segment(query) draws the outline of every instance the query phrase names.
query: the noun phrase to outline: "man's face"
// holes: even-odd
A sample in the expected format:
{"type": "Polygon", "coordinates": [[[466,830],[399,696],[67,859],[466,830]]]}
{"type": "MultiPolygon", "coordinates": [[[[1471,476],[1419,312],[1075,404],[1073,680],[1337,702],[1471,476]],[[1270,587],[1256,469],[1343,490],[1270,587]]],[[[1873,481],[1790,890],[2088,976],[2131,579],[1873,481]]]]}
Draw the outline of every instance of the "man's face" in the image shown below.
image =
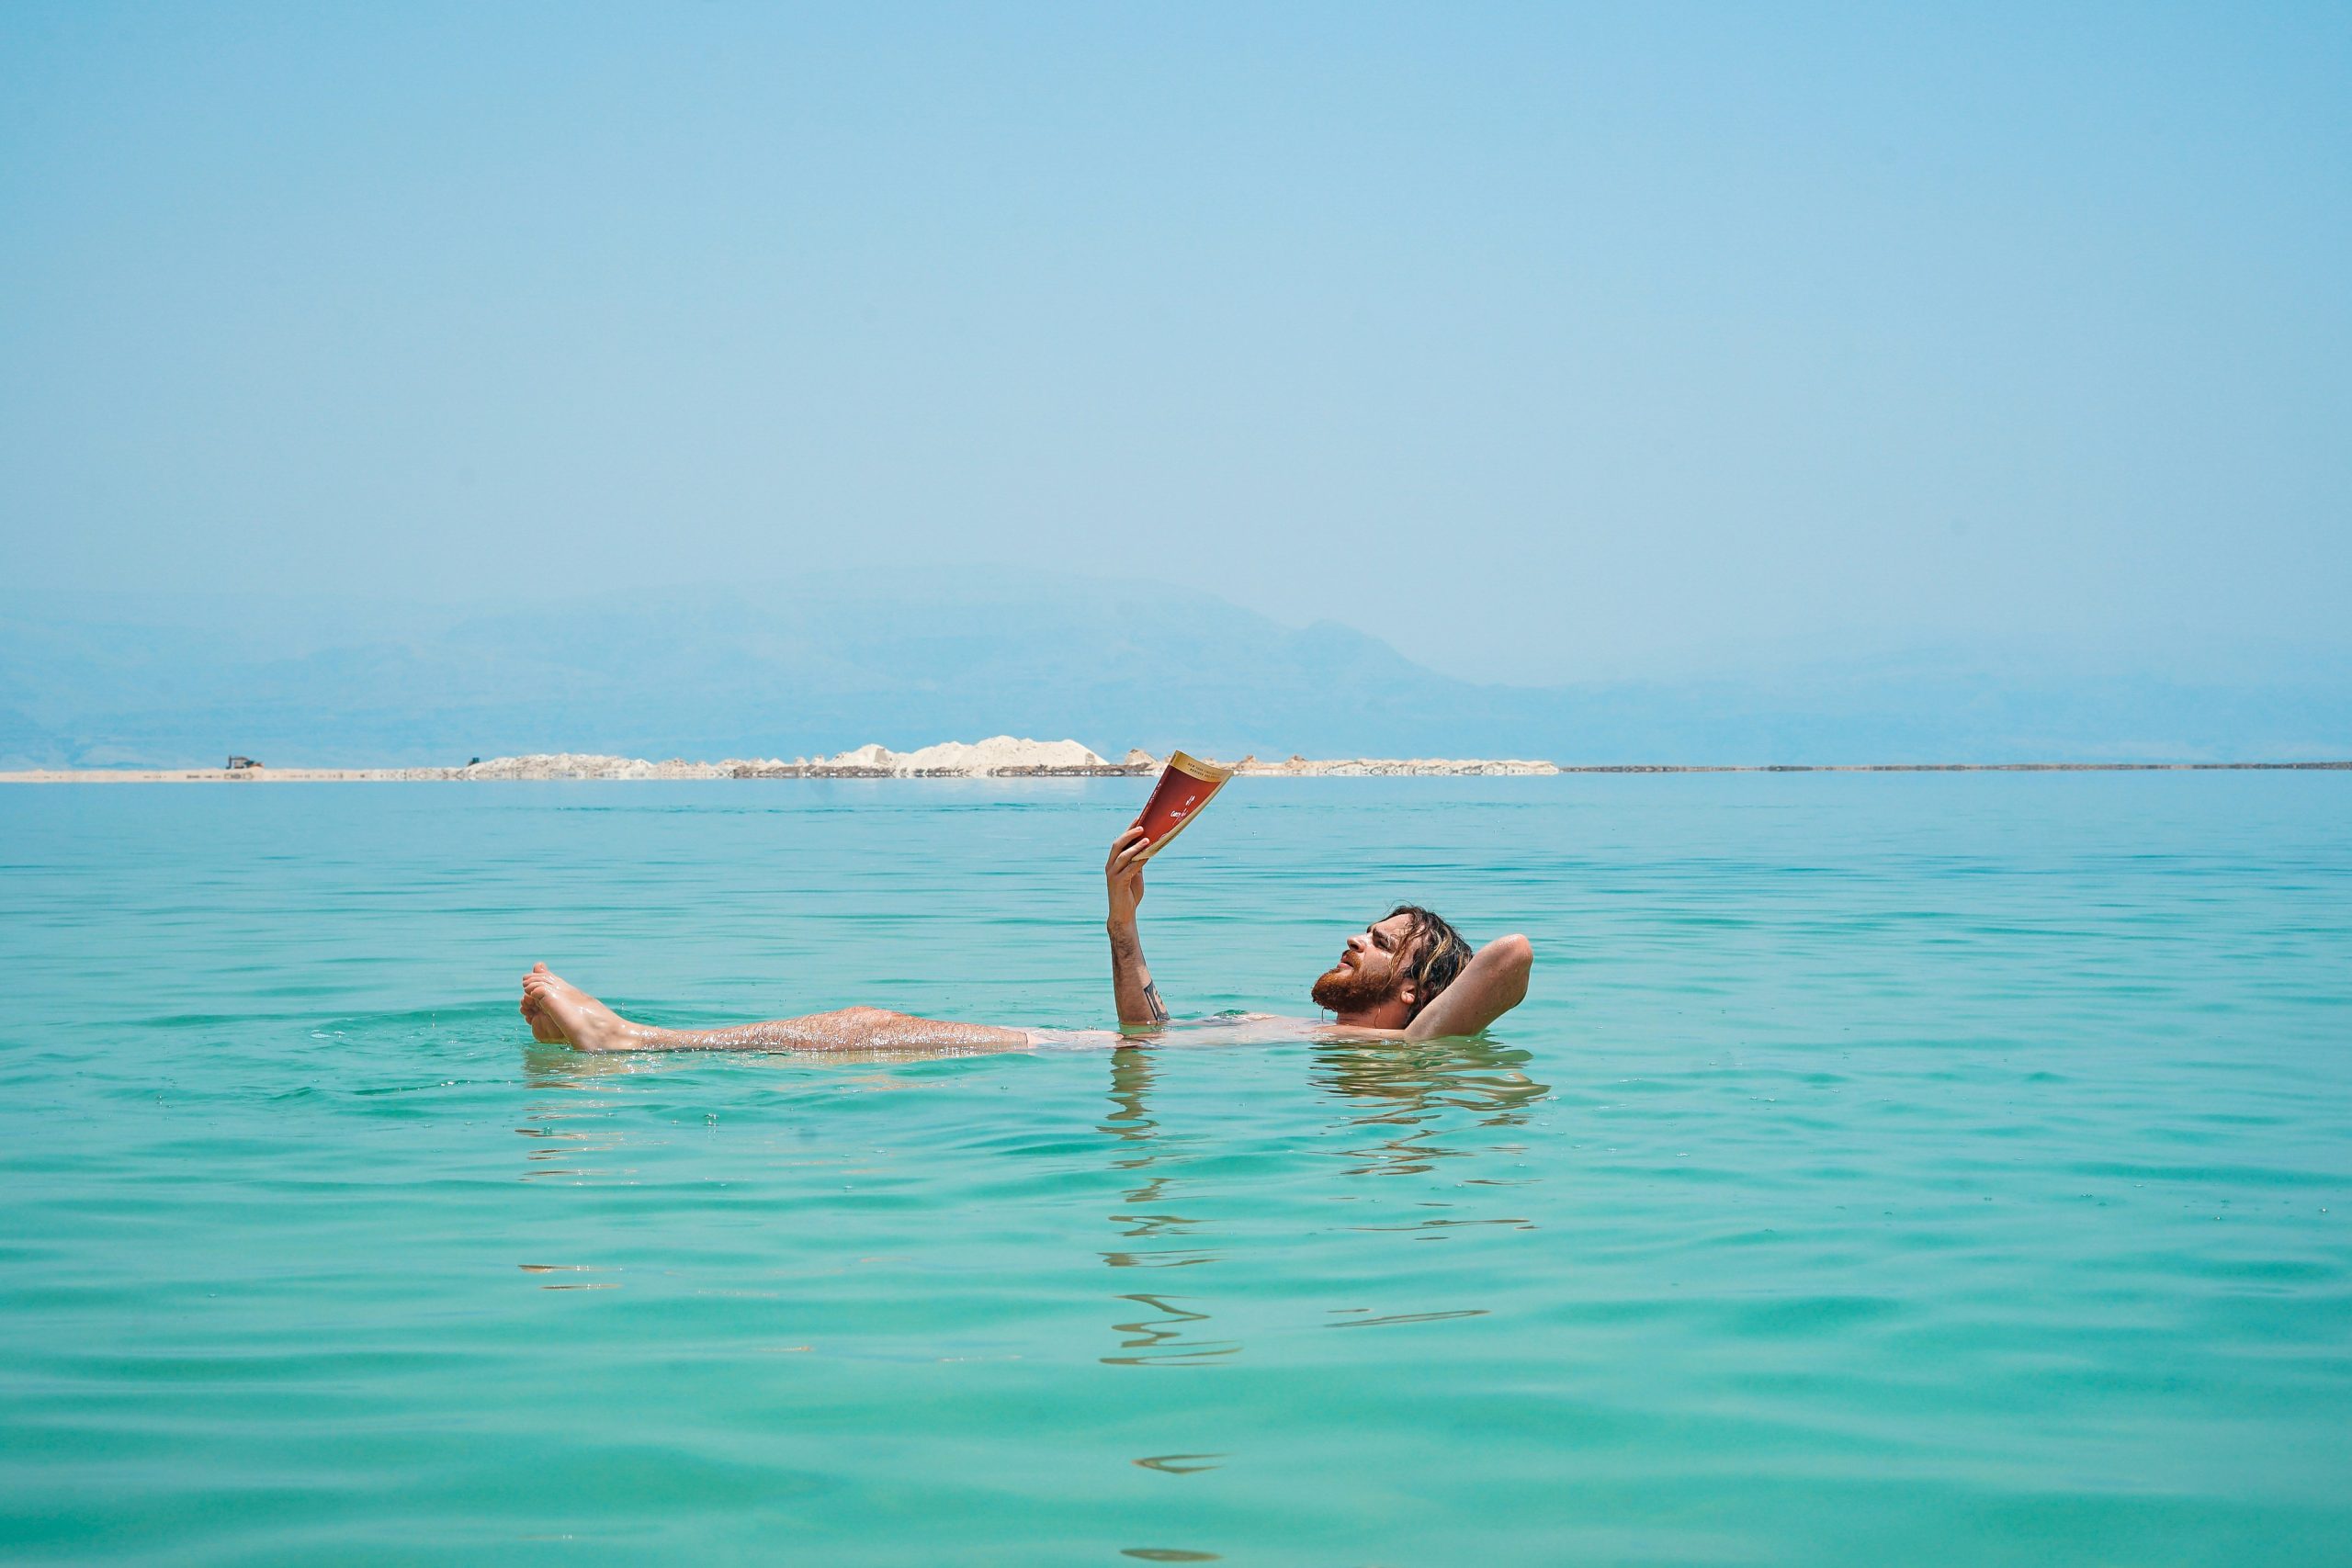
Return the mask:
{"type": "Polygon", "coordinates": [[[1351,937],[1340,962],[1315,981],[1310,998],[1319,1007],[1336,1013],[1358,1012],[1376,1007],[1393,998],[1408,978],[1413,938],[1410,915],[1395,915],[1351,937]]]}

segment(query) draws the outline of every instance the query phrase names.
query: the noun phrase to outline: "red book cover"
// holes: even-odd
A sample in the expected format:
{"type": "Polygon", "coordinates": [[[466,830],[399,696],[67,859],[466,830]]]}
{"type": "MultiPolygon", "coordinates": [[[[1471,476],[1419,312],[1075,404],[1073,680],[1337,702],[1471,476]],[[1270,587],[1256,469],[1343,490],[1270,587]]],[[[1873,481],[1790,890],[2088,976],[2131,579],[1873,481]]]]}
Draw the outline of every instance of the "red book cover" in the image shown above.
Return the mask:
{"type": "Polygon", "coordinates": [[[1149,849],[1142,858],[1148,861],[1186,827],[1232,775],[1232,770],[1201,761],[1181,751],[1172,753],[1135,825],[1145,828],[1149,849]]]}

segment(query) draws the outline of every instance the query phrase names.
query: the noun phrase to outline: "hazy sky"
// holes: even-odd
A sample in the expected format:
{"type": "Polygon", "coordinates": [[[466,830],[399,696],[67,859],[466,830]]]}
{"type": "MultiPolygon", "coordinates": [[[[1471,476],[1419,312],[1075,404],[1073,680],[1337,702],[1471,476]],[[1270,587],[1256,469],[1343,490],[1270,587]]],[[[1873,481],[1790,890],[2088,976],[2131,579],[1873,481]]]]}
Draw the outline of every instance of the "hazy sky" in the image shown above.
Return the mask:
{"type": "Polygon", "coordinates": [[[2165,668],[2245,645],[2344,649],[2352,629],[2352,6],[108,6],[14,0],[0,11],[0,543],[15,586],[448,595],[705,582],[918,558],[1166,578],[1294,620],[1343,619],[1453,673],[1525,681],[1730,669],[1769,649],[1989,645],[2112,668],[2165,668]]]}

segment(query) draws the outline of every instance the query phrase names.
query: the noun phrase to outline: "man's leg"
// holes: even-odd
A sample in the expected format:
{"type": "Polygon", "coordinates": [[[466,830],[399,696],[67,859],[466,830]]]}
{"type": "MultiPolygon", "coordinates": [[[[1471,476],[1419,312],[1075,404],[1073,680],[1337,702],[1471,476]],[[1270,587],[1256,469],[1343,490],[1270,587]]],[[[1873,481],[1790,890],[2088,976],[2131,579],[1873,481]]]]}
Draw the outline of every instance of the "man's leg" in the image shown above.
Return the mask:
{"type": "Polygon", "coordinates": [[[623,1052],[700,1050],[836,1052],[857,1051],[951,1054],[1023,1049],[1032,1043],[1024,1031],[912,1017],[878,1009],[853,1008],[827,1013],[703,1031],[667,1030],[631,1022],[540,964],[525,976],[520,1009],[539,1041],[567,1043],[585,1052],[623,1052]]]}

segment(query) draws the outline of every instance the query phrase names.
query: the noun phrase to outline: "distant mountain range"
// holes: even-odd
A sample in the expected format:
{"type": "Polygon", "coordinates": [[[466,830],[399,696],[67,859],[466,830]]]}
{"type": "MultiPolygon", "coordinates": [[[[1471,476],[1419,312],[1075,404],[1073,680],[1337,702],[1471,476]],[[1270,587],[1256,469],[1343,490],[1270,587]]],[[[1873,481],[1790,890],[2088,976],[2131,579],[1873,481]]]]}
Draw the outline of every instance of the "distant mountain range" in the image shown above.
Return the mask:
{"type": "Polygon", "coordinates": [[[0,768],[214,765],[232,751],[280,765],[422,765],[528,751],[605,751],[654,758],[795,757],[877,741],[897,750],[999,734],[1080,740],[1104,755],[1181,747],[1221,756],[1517,756],[1572,762],[1878,761],[2046,760],[2290,760],[2352,756],[2352,675],[2340,661],[2263,682],[2069,677],[1987,671],[1955,660],[1859,662],[1749,679],[1517,687],[1461,682],[1412,662],[1379,638],[1329,622],[1295,629],[1206,595],[1084,580],[938,572],[829,574],[792,585],[461,606],[211,597],[53,596],[0,601],[0,768]]]}

